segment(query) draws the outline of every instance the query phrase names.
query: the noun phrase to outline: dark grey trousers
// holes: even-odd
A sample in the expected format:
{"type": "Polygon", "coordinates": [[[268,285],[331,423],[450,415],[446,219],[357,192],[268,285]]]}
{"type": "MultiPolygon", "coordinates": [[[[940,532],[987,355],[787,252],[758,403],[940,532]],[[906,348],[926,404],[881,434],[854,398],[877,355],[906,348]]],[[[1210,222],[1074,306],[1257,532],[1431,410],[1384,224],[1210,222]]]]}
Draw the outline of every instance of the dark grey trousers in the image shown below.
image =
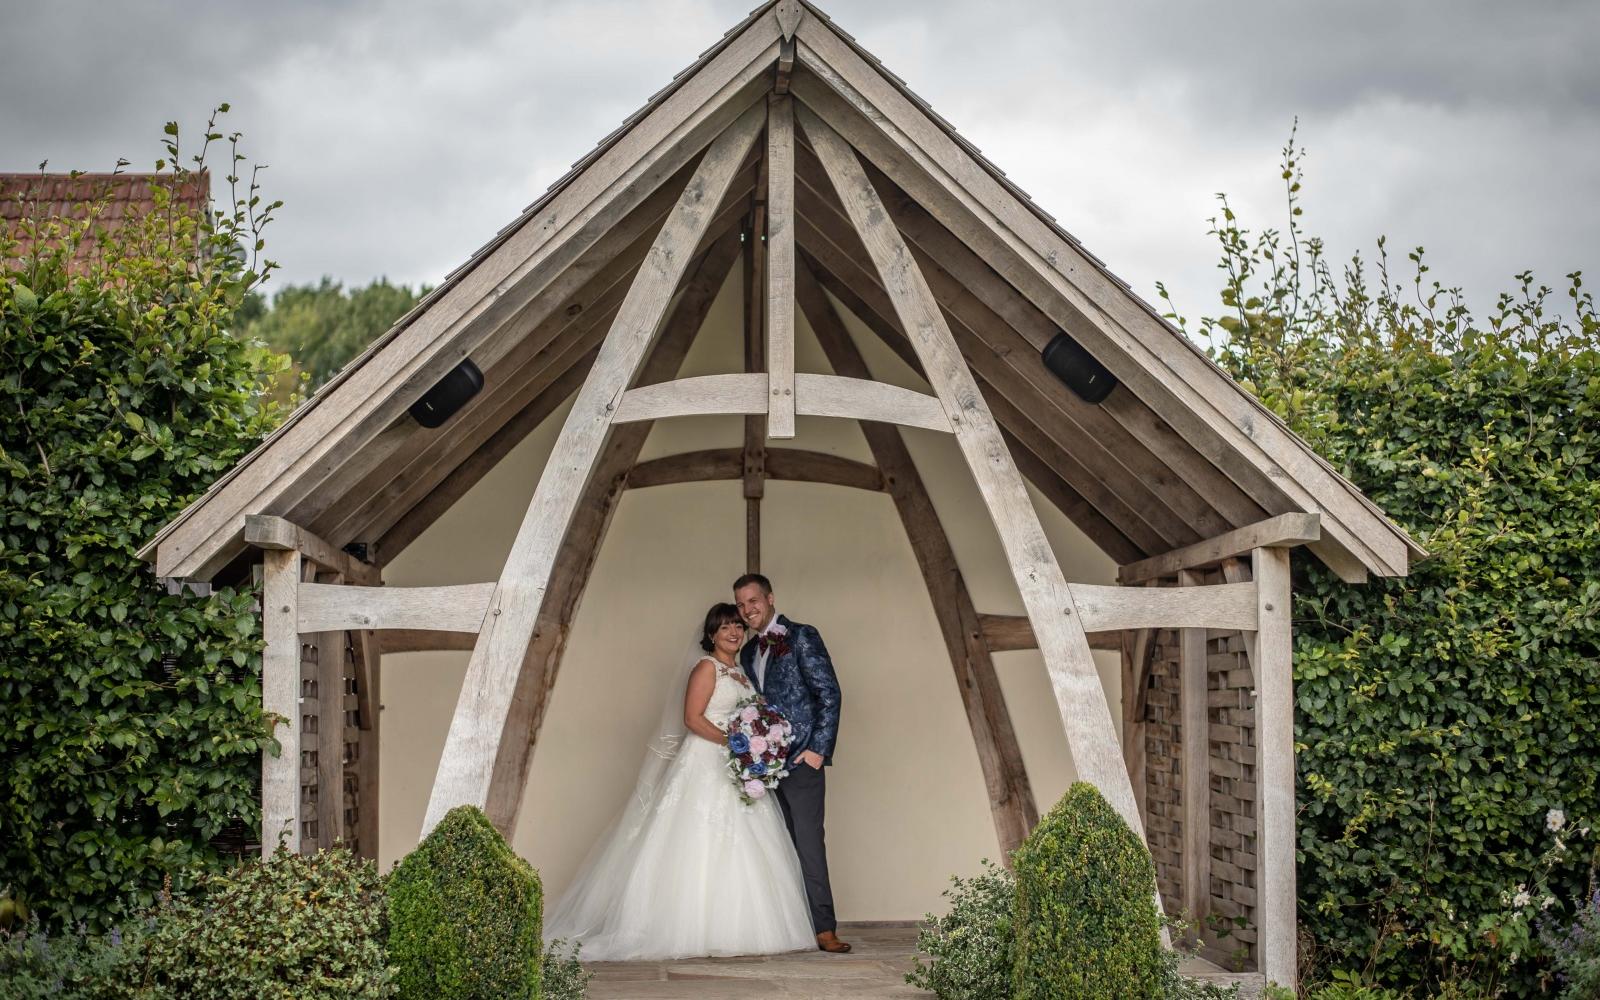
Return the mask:
{"type": "Polygon", "coordinates": [[[777,791],[787,827],[800,861],[814,930],[818,934],[837,929],[826,854],[824,830],[825,768],[817,769],[796,761],[789,775],[780,782],[777,791]]]}

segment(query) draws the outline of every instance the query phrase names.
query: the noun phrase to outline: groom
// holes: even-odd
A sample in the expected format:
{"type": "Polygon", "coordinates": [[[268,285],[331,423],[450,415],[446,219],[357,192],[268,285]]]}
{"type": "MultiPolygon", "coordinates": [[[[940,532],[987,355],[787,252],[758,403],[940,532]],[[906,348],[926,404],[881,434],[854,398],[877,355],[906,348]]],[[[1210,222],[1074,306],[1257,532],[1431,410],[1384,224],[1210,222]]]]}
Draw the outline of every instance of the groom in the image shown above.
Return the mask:
{"type": "Polygon", "coordinates": [[[733,583],[735,604],[753,636],[740,651],[741,666],[770,705],[787,717],[794,729],[788,776],[779,783],[777,793],[789,832],[799,858],[819,950],[844,954],[852,946],[838,939],[824,841],[825,765],[830,764],[839,724],[841,693],[829,655],[816,628],[777,615],[770,580],[759,574],[745,574],[733,583]]]}

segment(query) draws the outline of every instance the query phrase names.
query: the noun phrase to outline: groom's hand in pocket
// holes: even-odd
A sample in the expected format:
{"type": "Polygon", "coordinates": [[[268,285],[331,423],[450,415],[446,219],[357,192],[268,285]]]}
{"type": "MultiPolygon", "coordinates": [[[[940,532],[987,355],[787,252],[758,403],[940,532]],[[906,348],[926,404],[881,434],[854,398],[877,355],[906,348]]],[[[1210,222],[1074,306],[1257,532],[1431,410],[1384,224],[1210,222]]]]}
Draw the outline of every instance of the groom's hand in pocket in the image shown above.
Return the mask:
{"type": "Polygon", "coordinates": [[[824,758],[819,754],[811,750],[805,750],[797,757],[798,761],[814,769],[821,769],[824,764],[824,758]]]}

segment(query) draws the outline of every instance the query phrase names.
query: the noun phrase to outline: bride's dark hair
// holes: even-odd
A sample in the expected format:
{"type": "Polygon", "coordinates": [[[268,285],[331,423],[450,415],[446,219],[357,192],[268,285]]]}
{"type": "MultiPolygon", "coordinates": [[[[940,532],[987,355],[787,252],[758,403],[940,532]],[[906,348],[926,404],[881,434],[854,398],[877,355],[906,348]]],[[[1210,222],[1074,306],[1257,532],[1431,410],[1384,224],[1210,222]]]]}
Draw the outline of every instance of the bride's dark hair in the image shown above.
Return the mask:
{"type": "Polygon", "coordinates": [[[729,603],[718,603],[713,605],[706,615],[701,643],[703,650],[709,653],[714,650],[714,635],[724,624],[733,623],[743,624],[736,606],[729,603]]]}

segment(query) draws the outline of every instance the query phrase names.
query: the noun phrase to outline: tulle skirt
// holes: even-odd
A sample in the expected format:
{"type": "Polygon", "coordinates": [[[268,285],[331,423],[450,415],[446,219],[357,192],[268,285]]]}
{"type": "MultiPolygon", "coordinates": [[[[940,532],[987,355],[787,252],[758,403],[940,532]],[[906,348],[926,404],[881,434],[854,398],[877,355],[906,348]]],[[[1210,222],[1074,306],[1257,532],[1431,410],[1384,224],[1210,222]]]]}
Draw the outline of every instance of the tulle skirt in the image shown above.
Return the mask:
{"type": "Polygon", "coordinates": [[[669,765],[658,789],[641,789],[591,853],[577,877],[545,920],[544,939],[580,942],[583,961],[663,960],[695,957],[770,954],[815,948],[801,870],[774,793],[747,806],[725,769],[725,750],[711,742],[690,735],[669,765]]]}

